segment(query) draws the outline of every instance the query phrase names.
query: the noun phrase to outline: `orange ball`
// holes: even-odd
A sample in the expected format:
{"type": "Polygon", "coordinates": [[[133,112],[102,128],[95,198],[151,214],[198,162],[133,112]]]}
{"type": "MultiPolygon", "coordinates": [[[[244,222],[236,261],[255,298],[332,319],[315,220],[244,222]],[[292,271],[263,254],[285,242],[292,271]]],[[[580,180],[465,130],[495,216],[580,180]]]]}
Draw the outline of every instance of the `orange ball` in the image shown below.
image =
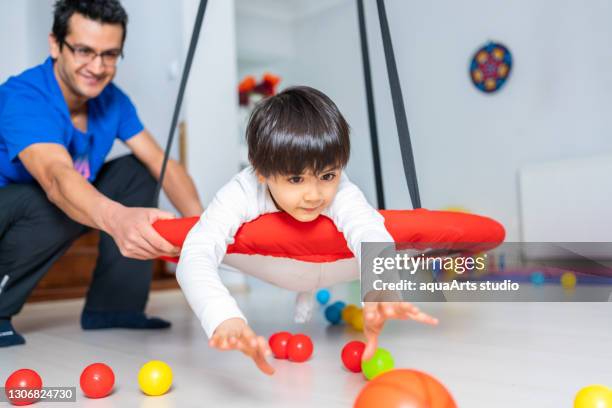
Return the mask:
{"type": "Polygon", "coordinates": [[[433,377],[423,372],[409,369],[395,369],[382,374],[374,378],[362,389],[355,402],[354,408],[400,408],[404,407],[417,408],[457,408],[457,404],[447,389],[433,377]]]}

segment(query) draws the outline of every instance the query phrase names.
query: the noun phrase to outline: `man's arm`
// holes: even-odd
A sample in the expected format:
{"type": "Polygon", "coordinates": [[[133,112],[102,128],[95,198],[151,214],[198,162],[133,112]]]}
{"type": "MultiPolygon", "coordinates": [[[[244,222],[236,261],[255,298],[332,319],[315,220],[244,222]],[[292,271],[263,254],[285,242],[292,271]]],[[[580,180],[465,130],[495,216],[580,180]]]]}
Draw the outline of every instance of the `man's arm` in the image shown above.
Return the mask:
{"type": "Polygon", "coordinates": [[[36,143],[27,147],[19,153],[19,158],[31,175],[37,180],[49,199],[53,203],[74,220],[85,225],[104,231],[113,237],[123,255],[138,259],[151,259],[164,255],[175,256],[179,251],[160,236],[150,225],[157,219],[170,218],[172,214],[150,208],[131,208],[109,199],[98,191],[80,174],[73,167],[72,158],[62,145],[51,143],[36,143]]]}
{"type": "MultiPolygon", "coordinates": [[[[200,216],[203,211],[203,207],[198,196],[194,183],[182,165],[169,158],[163,184],[163,188],[172,203],[180,212],[184,216],[200,216]]],[[[147,168],[156,180],[159,180],[164,156],[164,152],[147,130],[143,131],[127,140],[126,143],[135,155],[147,168]]]]}

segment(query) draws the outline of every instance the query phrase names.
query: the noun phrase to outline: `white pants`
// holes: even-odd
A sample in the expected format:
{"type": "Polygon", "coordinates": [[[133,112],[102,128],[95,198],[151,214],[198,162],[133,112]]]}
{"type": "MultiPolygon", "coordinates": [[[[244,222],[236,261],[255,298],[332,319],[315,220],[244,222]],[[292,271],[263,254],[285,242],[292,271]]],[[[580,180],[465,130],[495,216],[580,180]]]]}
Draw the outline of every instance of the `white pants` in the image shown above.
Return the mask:
{"type": "Polygon", "coordinates": [[[257,278],[274,285],[289,290],[299,292],[296,299],[296,305],[294,319],[296,323],[304,323],[311,319],[314,307],[314,291],[319,288],[331,286],[340,283],[359,279],[359,271],[357,262],[355,258],[345,259],[329,263],[315,263],[299,261],[291,259],[257,255],[229,254],[224,257],[223,263],[239,270],[246,274],[257,278]]]}

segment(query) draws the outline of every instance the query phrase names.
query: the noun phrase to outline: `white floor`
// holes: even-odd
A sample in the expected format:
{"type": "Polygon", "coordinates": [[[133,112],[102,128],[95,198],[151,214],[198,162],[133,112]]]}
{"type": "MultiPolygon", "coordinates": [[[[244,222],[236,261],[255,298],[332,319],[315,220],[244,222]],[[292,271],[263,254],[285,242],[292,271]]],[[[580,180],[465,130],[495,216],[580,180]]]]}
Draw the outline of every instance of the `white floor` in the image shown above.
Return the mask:
{"type": "MultiPolygon", "coordinates": [[[[69,406],[106,407],[197,407],[208,406],[269,407],[349,407],[365,383],[361,375],[347,372],[342,367],[339,355],[343,344],[352,339],[360,339],[362,335],[348,328],[327,326],[320,310],[312,322],[304,326],[292,324],[294,294],[264,285],[257,285],[250,293],[237,296],[254,330],[265,336],[280,330],[308,333],[314,341],[316,351],[310,361],[302,364],[273,360],[277,373],[271,377],[260,374],[253,364],[237,352],[222,353],[209,349],[203,332],[178,291],[153,293],[147,312],[170,319],[174,326],[168,331],[144,331],[112,330],[84,332],[77,326],[82,301],[51,302],[28,305],[14,321],[16,328],[26,336],[27,345],[0,350],[0,378],[3,382],[13,370],[26,367],[38,370],[46,386],[77,386],[81,370],[89,363],[99,361],[109,364],[115,371],[117,382],[114,393],[103,400],[88,400],[78,392],[77,404],[46,403],[51,407],[69,406]],[[174,385],[169,393],[160,397],[147,397],[140,393],[136,379],[139,367],[151,358],[168,362],[174,371],[174,385]]],[[[435,328],[422,326],[412,322],[394,322],[387,327],[380,344],[391,352],[398,367],[419,369],[434,375],[448,387],[462,408],[519,407],[550,408],[571,407],[574,395],[581,387],[595,383],[612,384],[612,303],[430,303],[419,306],[440,319],[440,325],[435,328]]],[[[355,291],[346,286],[333,289],[333,300],[352,300],[355,291]]]]}

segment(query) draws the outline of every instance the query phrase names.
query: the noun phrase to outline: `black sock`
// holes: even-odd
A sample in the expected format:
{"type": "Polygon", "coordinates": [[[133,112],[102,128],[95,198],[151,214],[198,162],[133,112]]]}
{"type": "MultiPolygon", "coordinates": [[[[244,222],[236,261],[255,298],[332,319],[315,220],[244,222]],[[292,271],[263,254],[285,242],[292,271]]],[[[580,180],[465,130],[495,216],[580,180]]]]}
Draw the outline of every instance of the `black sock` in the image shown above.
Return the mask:
{"type": "Polygon", "coordinates": [[[6,347],[18,345],[25,344],[25,340],[13,327],[11,323],[10,318],[0,318],[0,347],[6,347]]]}
{"type": "Polygon", "coordinates": [[[170,327],[171,323],[165,320],[155,317],[147,317],[143,312],[121,311],[92,311],[84,310],[81,316],[81,327],[85,330],[116,328],[149,329],[162,329],[170,327]]]}

